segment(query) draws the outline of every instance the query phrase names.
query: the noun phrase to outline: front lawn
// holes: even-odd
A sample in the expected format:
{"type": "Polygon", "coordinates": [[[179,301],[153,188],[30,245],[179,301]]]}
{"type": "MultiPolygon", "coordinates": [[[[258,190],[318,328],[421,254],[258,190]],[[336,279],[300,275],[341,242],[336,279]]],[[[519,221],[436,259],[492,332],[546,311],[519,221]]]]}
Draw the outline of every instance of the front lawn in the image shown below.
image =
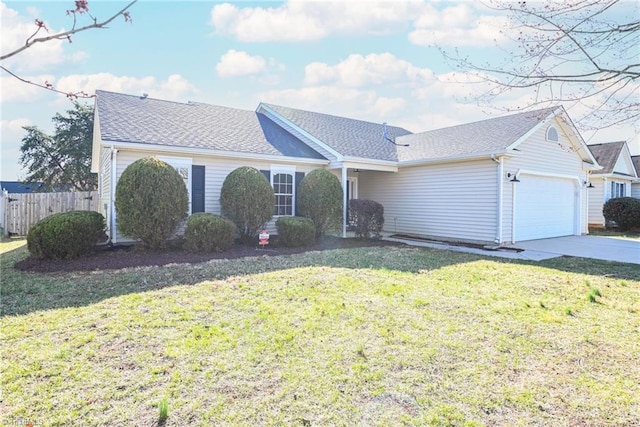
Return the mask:
{"type": "Polygon", "coordinates": [[[264,257],[106,271],[42,274],[17,272],[10,266],[27,255],[22,241],[0,242],[2,274],[1,307],[2,312],[0,425],[159,425],[287,425],[310,426],[341,425],[383,425],[490,426],[494,425],[611,426],[639,424],[640,415],[640,269],[634,265],[565,258],[536,263],[514,262],[453,252],[405,247],[356,248],[273,257],[264,257]],[[159,406],[168,409],[164,421],[159,406]]]}

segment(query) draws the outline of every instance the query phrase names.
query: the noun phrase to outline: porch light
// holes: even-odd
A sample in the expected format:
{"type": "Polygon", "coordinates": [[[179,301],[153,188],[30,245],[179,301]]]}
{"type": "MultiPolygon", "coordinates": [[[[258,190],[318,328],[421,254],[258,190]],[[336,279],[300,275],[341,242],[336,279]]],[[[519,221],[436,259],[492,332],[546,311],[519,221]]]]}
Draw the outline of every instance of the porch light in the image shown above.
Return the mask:
{"type": "Polygon", "coordinates": [[[508,173],[507,172],[507,177],[510,178],[510,182],[515,182],[513,183],[520,182],[521,181],[517,178],[516,174],[508,173]]]}
{"type": "Polygon", "coordinates": [[[590,182],[584,181],[583,183],[586,187],[587,188],[594,188],[593,184],[590,182]]]}

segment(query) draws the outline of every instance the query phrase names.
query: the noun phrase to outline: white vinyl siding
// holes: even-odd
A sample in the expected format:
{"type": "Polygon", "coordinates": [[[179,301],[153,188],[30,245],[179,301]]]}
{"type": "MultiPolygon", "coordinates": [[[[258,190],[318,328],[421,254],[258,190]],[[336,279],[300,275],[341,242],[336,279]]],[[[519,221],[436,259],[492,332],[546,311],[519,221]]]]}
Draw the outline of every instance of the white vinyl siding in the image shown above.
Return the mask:
{"type": "Polygon", "coordinates": [[[109,229],[110,227],[111,207],[110,209],[112,170],[111,149],[103,147],[101,151],[101,157],[99,177],[99,183],[100,210],[106,221],[107,228],[109,229]]]}
{"type": "MultiPolygon", "coordinates": [[[[556,174],[563,177],[562,179],[573,178],[580,193],[575,201],[579,210],[576,216],[579,222],[576,234],[587,233],[587,205],[586,188],[578,184],[587,180],[587,174],[582,167],[582,159],[575,151],[569,140],[563,131],[557,118],[551,121],[558,131],[559,142],[550,141],[546,139],[546,127],[542,127],[529,138],[517,147],[516,156],[505,158],[504,167],[504,173],[515,173],[519,170],[524,170],[539,174],[539,176],[556,174]]],[[[513,218],[512,189],[520,183],[512,183],[505,177],[503,182],[504,198],[503,223],[503,240],[511,241],[513,236],[512,231],[513,218]]],[[[528,197],[516,189],[516,204],[519,197],[528,197]]],[[[527,175],[523,175],[518,177],[521,182],[527,179],[527,175]]]]}
{"type": "MultiPolygon", "coordinates": [[[[261,161],[193,155],[191,157],[193,165],[201,165],[205,166],[205,180],[206,184],[205,193],[205,212],[221,214],[220,201],[219,202],[222,185],[228,174],[237,168],[243,166],[248,166],[253,167],[259,170],[271,170],[272,163],[265,161],[261,161]]],[[[117,160],[117,179],[119,179],[123,171],[132,163],[141,158],[145,157],[156,156],[157,153],[125,150],[119,150],[117,160]]],[[[321,166],[310,164],[296,164],[295,167],[291,166],[294,171],[307,173],[321,166]]],[[[275,217],[267,225],[267,231],[271,234],[276,234],[275,217]]],[[[118,234],[118,241],[128,240],[119,234],[118,234]]],[[[174,157],[180,157],[180,154],[176,153],[174,157]]]]}
{"type": "Polygon", "coordinates": [[[633,183],[631,186],[631,197],[637,198],[640,199],[640,183],[633,183]]]}
{"type": "Polygon", "coordinates": [[[590,226],[603,227],[605,224],[605,220],[603,214],[603,206],[605,199],[605,181],[601,178],[591,176],[590,181],[594,188],[587,189],[588,203],[588,222],[590,226]]]}
{"type": "Polygon", "coordinates": [[[359,198],[375,200],[384,206],[385,232],[440,237],[450,239],[473,240],[492,243],[496,237],[497,225],[497,164],[488,159],[481,161],[475,161],[401,168],[397,173],[373,172],[362,171],[359,176],[359,198]]]}

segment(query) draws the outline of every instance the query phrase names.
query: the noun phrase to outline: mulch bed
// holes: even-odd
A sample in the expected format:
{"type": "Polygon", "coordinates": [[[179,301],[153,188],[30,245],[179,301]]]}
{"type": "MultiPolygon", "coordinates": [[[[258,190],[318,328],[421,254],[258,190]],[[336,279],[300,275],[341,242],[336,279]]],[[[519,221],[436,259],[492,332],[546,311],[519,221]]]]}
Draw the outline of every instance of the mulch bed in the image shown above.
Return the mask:
{"type": "Polygon", "coordinates": [[[256,246],[236,245],[233,249],[220,253],[193,253],[178,249],[174,249],[161,252],[149,252],[133,246],[119,246],[109,247],[75,260],[42,260],[30,257],[16,263],[15,268],[22,271],[45,273],[54,272],[88,271],[129,268],[144,266],[160,266],[169,264],[194,263],[200,263],[215,259],[232,259],[256,256],[272,256],[301,253],[309,251],[318,251],[345,248],[351,248],[375,246],[401,246],[401,243],[378,240],[371,241],[349,238],[323,237],[317,241],[315,245],[299,248],[288,248],[271,246],[263,250],[256,246]]]}

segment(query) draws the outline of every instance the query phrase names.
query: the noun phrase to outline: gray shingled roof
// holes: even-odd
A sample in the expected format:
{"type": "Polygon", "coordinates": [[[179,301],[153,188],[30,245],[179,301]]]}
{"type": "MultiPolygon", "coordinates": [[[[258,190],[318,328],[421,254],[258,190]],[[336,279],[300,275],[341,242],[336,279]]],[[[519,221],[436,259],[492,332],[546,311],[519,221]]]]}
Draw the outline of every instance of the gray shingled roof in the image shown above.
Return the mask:
{"type": "Polygon", "coordinates": [[[263,115],[252,111],[242,110],[199,103],[180,103],[96,90],[98,115],[102,140],[106,141],[164,145],[170,146],[207,149],[265,155],[300,157],[320,159],[325,158],[263,115]]]}
{"type": "Polygon", "coordinates": [[[404,136],[397,138],[396,142],[400,144],[409,144],[409,147],[398,146],[398,156],[400,161],[414,161],[430,159],[436,159],[487,153],[497,153],[504,152],[506,148],[515,142],[550,115],[557,108],[547,108],[534,111],[526,112],[495,118],[404,136]]]}
{"type": "MultiPolygon", "coordinates": [[[[296,109],[265,103],[264,105],[271,109],[281,116],[292,122],[344,156],[357,157],[379,160],[398,161],[396,146],[391,142],[385,139],[383,124],[364,121],[326,114],[296,109]]],[[[412,133],[400,127],[387,126],[387,136],[392,139],[412,133]]]]}
{"type": "Polygon", "coordinates": [[[594,171],[593,174],[608,174],[613,172],[616,163],[624,146],[625,141],[618,141],[612,142],[598,144],[588,145],[588,147],[598,163],[604,168],[598,171],[594,171]]]}
{"type": "Polygon", "coordinates": [[[637,156],[631,156],[632,162],[635,168],[637,177],[640,177],[640,155],[635,155],[637,156]]]}

